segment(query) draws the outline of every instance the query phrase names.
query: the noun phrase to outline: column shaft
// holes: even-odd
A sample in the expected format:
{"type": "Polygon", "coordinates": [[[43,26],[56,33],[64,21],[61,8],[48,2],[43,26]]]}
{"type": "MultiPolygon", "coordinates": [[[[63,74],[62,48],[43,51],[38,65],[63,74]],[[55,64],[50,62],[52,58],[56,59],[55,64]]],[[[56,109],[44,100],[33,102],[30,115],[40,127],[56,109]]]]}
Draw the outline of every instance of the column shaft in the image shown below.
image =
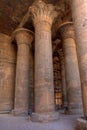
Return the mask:
{"type": "Polygon", "coordinates": [[[36,26],[35,29],[36,30],[35,37],[35,95],[36,93],[35,102],[35,111],[38,112],[47,112],[54,111],[54,93],[53,76],[53,67],[52,56],[52,52],[51,35],[51,31],[46,31],[45,29],[46,27],[46,30],[49,25],[48,23],[46,24],[43,22],[40,26],[36,26]],[[44,25],[43,28],[41,26],[42,24],[44,25]]]}
{"type": "Polygon", "coordinates": [[[63,43],[64,44],[63,47],[65,58],[65,73],[66,77],[67,93],[67,98],[68,102],[67,100],[69,111],[72,113],[80,113],[82,101],[81,103],[81,90],[80,86],[81,88],[80,84],[81,86],[80,82],[80,78],[79,74],[78,63],[76,51],[75,40],[71,38],[67,38],[69,39],[64,40],[63,43]]]}
{"type": "Polygon", "coordinates": [[[83,104],[84,116],[87,116],[87,0],[72,0],[72,11],[75,28],[76,34],[76,39],[77,51],[79,63],[80,73],[81,78],[82,94],[83,104]]]}
{"type": "Polygon", "coordinates": [[[23,110],[25,115],[25,111],[27,115],[28,113],[28,109],[29,105],[28,107],[29,99],[29,57],[28,59],[29,51],[29,46],[28,46],[24,44],[19,44],[21,45],[18,45],[17,61],[16,72],[16,79],[15,94],[15,103],[14,108],[15,106],[15,110],[17,113],[15,114],[23,112],[23,110]],[[17,112],[16,110],[17,108],[17,112]]]}

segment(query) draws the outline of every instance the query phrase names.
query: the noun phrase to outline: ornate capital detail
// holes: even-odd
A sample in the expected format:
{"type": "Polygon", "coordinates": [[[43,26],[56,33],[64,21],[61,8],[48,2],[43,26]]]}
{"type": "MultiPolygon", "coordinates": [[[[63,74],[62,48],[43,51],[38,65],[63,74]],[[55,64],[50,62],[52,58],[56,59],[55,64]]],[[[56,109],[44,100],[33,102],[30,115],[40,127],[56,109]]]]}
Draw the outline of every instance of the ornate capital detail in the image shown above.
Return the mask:
{"type": "Polygon", "coordinates": [[[29,11],[33,20],[35,26],[38,22],[43,22],[41,21],[48,22],[51,26],[54,19],[55,18],[56,18],[58,14],[55,9],[55,7],[51,4],[47,4],[42,1],[43,0],[37,0],[39,1],[35,1],[31,7],[30,6],[29,11]]]}
{"type": "Polygon", "coordinates": [[[75,32],[74,27],[72,22],[68,22],[61,24],[57,32],[57,34],[59,34],[60,35],[62,39],[72,38],[75,39],[75,32]]]}
{"type": "Polygon", "coordinates": [[[34,35],[33,32],[27,29],[23,28],[19,28],[15,30],[12,35],[12,41],[14,41],[14,39],[17,43],[17,45],[24,44],[26,44],[30,46],[33,40],[34,35]]]}

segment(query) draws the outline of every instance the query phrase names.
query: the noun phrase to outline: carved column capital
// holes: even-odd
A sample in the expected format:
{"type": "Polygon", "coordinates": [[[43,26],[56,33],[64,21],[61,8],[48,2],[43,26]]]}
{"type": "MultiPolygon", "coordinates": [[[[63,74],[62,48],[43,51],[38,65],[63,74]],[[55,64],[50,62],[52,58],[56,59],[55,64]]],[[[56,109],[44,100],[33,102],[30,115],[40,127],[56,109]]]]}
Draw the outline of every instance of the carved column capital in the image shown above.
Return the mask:
{"type": "Polygon", "coordinates": [[[29,11],[33,20],[34,24],[35,25],[40,22],[48,22],[51,26],[52,24],[52,23],[55,17],[57,17],[58,13],[56,12],[55,7],[51,4],[47,4],[42,1],[43,0],[37,0],[39,1],[35,1],[31,7],[29,7],[29,11]]]}
{"type": "Polygon", "coordinates": [[[12,42],[14,39],[17,43],[17,45],[23,44],[27,44],[27,45],[31,46],[31,44],[33,40],[34,35],[33,32],[27,29],[23,28],[19,28],[15,30],[12,35],[12,42]]]}
{"type": "Polygon", "coordinates": [[[65,39],[70,38],[75,39],[75,33],[74,29],[73,24],[72,22],[68,22],[61,24],[57,32],[61,37],[63,39],[65,39]]]}

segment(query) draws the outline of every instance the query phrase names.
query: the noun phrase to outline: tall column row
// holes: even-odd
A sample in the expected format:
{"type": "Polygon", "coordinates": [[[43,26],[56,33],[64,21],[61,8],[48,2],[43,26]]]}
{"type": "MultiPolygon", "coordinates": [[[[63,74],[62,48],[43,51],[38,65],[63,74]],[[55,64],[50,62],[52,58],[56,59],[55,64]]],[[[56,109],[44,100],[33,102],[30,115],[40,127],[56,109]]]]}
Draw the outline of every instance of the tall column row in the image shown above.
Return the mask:
{"type": "MultiPolygon", "coordinates": [[[[41,1],[35,1],[31,7],[29,9],[30,14],[34,24],[35,30],[35,79],[34,83],[35,97],[35,113],[32,114],[32,120],[34,121],[38,121],[42,122],[45,121],[49,121],[58,119],[58,113],[55,112],[54,101],[54,92],[53,73],[53,69],[52,52],[51,33],[51,29],[54,19],[57,15],[57,14],[53,5],[49,4],[48,5],[41,1]]],[[[15,31],[12,38],[16,41],[17,45],[17,59],[16,72],[15,91],[14,108],[13,113],[16,115],[26,115],[28,114],[29,106],[29,58],[31,46],[31,44],[33,40],[33,34],[30,30],[22,28],[20,28],[16,30],[15,31]]]]}
{"type": "MultiPolygon", "coordinates": [[[[46,4],[40,0],[37,2],[36,0],[33,4],[29,9],[29,12],[33,21],[35,30],[35,113],[32,114],[32,120],[35,121],[45,121],[54,120],[58,119],[58,113],[55,112],[54,103],[54,93],[53,72],[53,68],[52,53],[51,32],[52,23],[57,16],[54,6],[50,4],[46,4]]],[[[77,41],[75,41],[75,34],[74,30],[73,25],[71,22],[65,23],[59,27],[58,32],[60,35],[63,42],[63,47],[65,63],[65,70],[66,82],[68,106],[70,112],[73,113],[81,112],[81,107],[82,103],[81,99],[80,76],[81,74],[81,79],[82,91],[83,101],[84,115],[87,116],[87,105],[86,101],[87,97],[86,89],[87,83],[87,61],[86,63],[87,57],[87,49],[86,40],[87,42],[86,35],[87,31],[86,26],[87,9],[87,4],[86,0],[81,1],[77,0],[78,1],[72,0],[72,11],[75,27],[76,33],[76,37],[77,41]],[[78,69],[78,60],[79,58],[79,68],[78,69]],[[76,48],[78,52],[77,54],[76,52],[76,48]],[[80,11],[81,7],[83,10],[80,11]],[[78,59],[77,60],[77,55],[78,53],[78,59]],[[79,73],[79,69],[80,68],[80,75],[79,73]],[[76,47],[77,44],[77,48],[76,47]]],[[[16,41],[18,49],[17,52],[16,79],[15,93],[14,114],[16,115],[26,115],[28,114],[29,104],[29,58],[31,46],[31,44],[33,40],[33,33],[27,29],[21,28],[19,29],[18,29],[13,33],[13,37],[16,41]]]]}

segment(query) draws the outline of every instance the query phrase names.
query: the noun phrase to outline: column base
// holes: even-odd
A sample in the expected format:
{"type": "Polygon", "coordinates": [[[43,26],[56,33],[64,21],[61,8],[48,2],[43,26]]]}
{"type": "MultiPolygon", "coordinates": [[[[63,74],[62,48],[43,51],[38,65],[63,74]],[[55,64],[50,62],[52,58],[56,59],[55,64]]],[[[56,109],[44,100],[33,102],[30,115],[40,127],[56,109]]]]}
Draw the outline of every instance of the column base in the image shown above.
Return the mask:
{"type": "Polygon", "coordinates": [[[82,116],[83,114],[83,110],[81,109],[75,109],[67,110],[65,109],[64,113],[68,115],[78,115],[82,116]]]}
{"type": "Polygon", "coordinates": [[[28,116],[28,111],[26,110],[20,110],[16,109],[18,110],[15,109],[13,111],[12,109],[12,114],[15,116],[20,116],[25,117],[23,116],[28,116]]]}
{"type": "Polygon", "coordinates": [[[59,119],[59,113],[57,112],[49,112],[45,113],[32,113],[31,120],[31,121],[36,122],[47,122],[54,121],[59,119]]]}
{"type": "Polygon", "coordinates": [[[83,118],[79,118],[78,120],[77,118],[76,126],[76,130],[87,130],[87,120],[83,118]]]}
{"type": "Polygon", "coordinates": [[[0,110],[0,114],[10,114],[11,112],[11,110],[0,110]]]}
{"type": "Polygon", "coordinates": [[[81,115],[82,117],[83,113],[83,110],[81,109],[70,109],[72,110],[68,111],[69,114],[74,115],[81,115]]]}
{"type": "Polygon", "coordinates": [[[83,113],[83,110],[81,109],[72,109],[72,114],[81,115],[82,117],[83,113]]]}

